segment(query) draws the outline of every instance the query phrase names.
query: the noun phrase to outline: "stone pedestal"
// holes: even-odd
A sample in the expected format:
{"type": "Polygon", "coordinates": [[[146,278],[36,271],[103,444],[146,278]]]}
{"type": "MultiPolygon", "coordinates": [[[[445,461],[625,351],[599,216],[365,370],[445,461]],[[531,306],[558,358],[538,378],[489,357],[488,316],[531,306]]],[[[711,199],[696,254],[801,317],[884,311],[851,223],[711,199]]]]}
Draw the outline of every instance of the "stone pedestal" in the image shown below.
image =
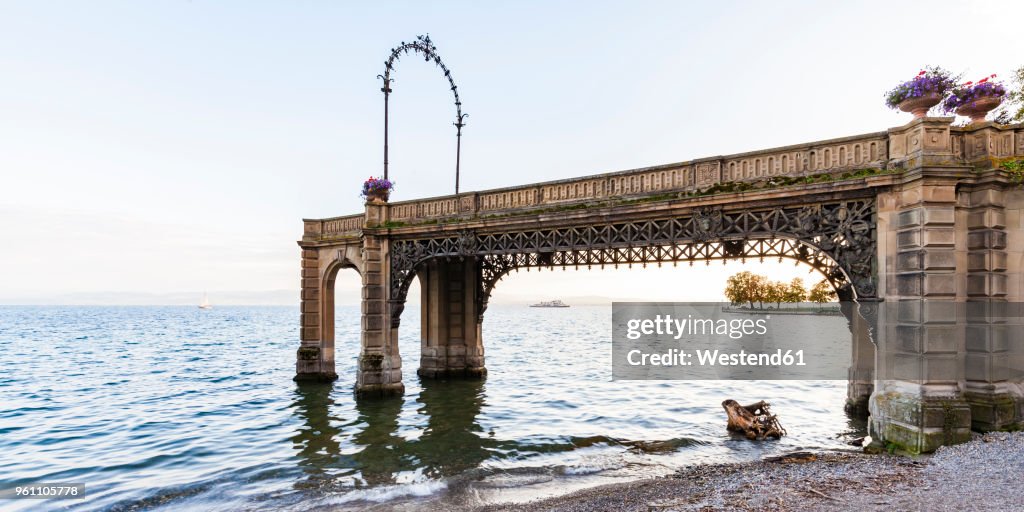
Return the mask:
{"type": "Polygon", "coordinates": [[[479,272],[474,258],[454,259],[446,261],[439,259],[430,260],[418,274],[421,286],[421,357],[418,375],[429,378],[462,377],[480,378],[486,375],[482,337],[482,315],[478,314],[479,272]]]}

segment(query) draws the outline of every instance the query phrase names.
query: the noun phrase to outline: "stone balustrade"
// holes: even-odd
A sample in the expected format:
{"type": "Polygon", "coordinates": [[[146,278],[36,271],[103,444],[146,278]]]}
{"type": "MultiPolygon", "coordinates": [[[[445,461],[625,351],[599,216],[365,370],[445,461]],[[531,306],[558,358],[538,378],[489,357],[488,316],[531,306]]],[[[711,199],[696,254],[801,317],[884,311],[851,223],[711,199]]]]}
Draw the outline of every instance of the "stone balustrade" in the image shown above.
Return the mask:
{"type": "MultiPolygon", "coordinates": [[[[518,210],[537,210],[570,203],[699,191],[724,182],[756,181],[773,177],[833,173],[862,169],[886,169],[902,166],[902,162],[919,154],[940,155],[951,161],[978,164],[983,168],[994,159],[1024,156],[1024,125],[999,125],[988,123],[963,127],[951,126],[952,118],[924,118],[886,131],[737,154],[569,179],[423,199],[393,202],[388,205],[388,220],[397,225],[408,225],[455,217],[510,214],[518,210]]],[[[359,214],[341,217],[305,220],[305,240],[327,240],[358,235],[364,226],[364,215],[359,214]]]]}

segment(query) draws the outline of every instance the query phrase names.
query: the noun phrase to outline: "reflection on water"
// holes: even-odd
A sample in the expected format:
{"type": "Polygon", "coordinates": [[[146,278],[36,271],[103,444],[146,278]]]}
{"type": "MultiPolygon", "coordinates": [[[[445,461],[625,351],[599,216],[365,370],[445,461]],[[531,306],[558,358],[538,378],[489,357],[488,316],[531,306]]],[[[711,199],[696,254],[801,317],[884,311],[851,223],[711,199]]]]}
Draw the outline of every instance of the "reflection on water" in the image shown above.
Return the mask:
{"type": "Polygon", "coordinates": [[[418,412],[427,416],[427,423],[420,438],[412,443],[412,452],[423,466],[426,475],[436,478],[451,476],[476,467],[489,458],[497,444],[476,421],[484,402],[484,380],[431,381],[426,379],[421,382],[422,389],[417,400],[420,406],[418,412]]]}
{"type": "MultiPolygon", "coordinates": [[[[359,509],[386,502],[389,508],[438,508],[522,499],[590,485],[662,474],[689,463],[747,460],[794,449],[847,448],[840,434],[855,428],[843,413],[845,381],[788,381],[618,382],[610,380],[610,307],[578,307],[560,310],[495,305],[489,308],[484,328],[489,370],[487,380],[422,381],[414,375],[419,345],[417,310],[410,308],[400,336],[407,390],[403,397],[356,401],[352,390],[358,343],[359,308],[339,308],[337,319],[338,382],[296,385],[291,379],[294,370],[295,308],[219,308],[204,313],[191,308],[0,308],[0,368],[17,370],[0,376],[0,483],[35,481],[87,482],[88,498],[74,502],[10,502],[2,505],[13,510],[45,510],[60,507],[82,510],[214,509],[271,510],[359,509]],[[755,443],[729,437],[719,403],[726,398],[770,401],[791,434],[779,441],[755,443]]],[[[827,336],[850,337],[843,317],[829,317],[797,334],[811,340],[827,336]]]]}
{"type": "Polygon", "coordinates": [[[486,433],[476,420],[484,401],[484,380],[437,381],[424,379],[421,383],[421,391],[416,398],[417,412],[427,419],[418,438],[408,439],[399,434],[399,418],[406,400],[401,397],[355,400],[356,420],[347,424],[353,448],[349,453],[343,453],[341,439],[345,432],[337,425],[343,421],[330,415],[335,406],[332,396],[333,385],[319,383],[303,383],[296,386],[293,410],[303,424],[292,439],[301,467],[308,478],[299,488],[321,489],[342,468],[361,487],[397,484],[400,473],[416,471],[427,477],[438,479],[455,475],[479,466],[494,455],[499,443],[486,433]]]}

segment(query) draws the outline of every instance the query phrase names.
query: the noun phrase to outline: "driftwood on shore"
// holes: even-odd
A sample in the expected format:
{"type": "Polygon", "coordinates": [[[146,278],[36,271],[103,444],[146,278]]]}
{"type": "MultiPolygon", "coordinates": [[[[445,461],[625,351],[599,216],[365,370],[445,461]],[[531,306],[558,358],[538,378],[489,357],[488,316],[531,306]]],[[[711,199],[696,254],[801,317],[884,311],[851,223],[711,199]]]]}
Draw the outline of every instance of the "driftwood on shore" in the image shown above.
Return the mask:
{"type": "Polygon", "coordinates": [[[760,401],[750,405],[744,406],[732,399],[723,401],[722,405],[728,416],[727,430],[735,432],[742,432],[749,439],[779,438],[787,433],[779,422],[776,416],[770,413],[768,402],[760,401]]]}

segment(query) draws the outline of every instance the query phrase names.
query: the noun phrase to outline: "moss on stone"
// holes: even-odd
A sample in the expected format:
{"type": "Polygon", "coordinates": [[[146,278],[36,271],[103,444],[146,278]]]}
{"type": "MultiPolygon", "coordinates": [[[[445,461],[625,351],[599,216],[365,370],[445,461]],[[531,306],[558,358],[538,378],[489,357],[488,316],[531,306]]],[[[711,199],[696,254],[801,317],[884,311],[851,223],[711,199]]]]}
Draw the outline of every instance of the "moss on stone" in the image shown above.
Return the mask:
{"type": "Polygon", "coordinates": [[[368,354],[360,356],[360,362],[361,370],[366,371],[378,371],[382,370],[384,357],[382,354],[368,354]]]}
{"type": "Polygon", "coordinates": [[[320,354],[320,347],[300,347],[297,351],[297,359],[305,361],[315,360],[319,358],[320,354]]]}

